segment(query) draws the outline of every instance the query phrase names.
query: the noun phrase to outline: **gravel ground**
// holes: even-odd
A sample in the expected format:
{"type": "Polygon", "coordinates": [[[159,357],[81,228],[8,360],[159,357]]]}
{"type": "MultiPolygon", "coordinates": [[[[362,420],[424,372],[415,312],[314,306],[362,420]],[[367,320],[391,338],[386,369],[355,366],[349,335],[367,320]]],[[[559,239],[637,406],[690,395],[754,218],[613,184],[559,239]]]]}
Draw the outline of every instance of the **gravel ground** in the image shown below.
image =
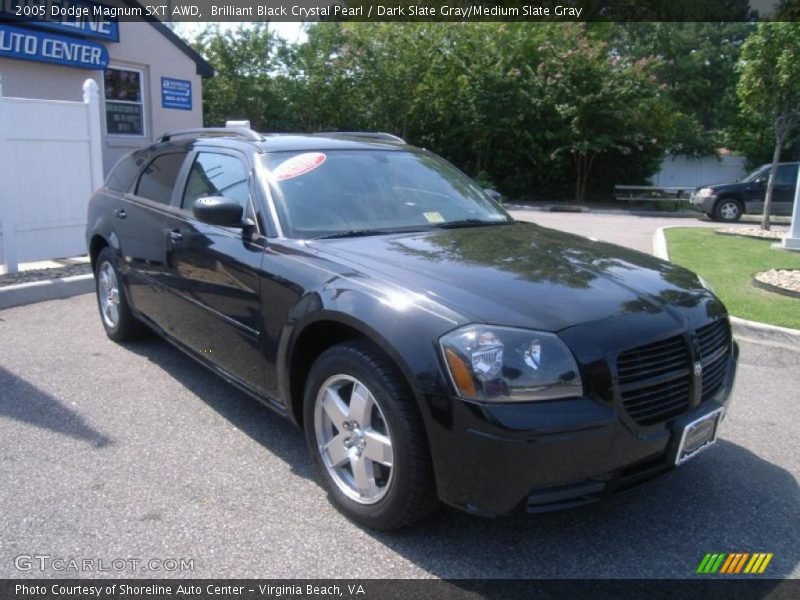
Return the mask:
{"type": "Polygon", "coordinates": [[[78,263],[54,268],[34,269],[22,271],[16,273],[0,274],[0,287],[53,279],[69,277],[91,273],[91,266],[87,263],[78,263]]]}
{"type": "Polygon", "coordinates": [[[796,269],[771,269],[771,270],[759,273],[754,277],[759,281],[780,288],[800,293],[800,270],[796,269]]]}

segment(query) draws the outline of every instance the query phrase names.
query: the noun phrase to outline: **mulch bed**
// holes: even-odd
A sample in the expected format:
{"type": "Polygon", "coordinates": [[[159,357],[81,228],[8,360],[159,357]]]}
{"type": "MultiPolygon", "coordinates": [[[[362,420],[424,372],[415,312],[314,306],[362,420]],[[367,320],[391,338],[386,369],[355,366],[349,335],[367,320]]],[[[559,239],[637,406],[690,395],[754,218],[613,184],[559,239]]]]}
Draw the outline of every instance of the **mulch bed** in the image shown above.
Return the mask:
{"type": "Polygon", "coordinates": [[[725,227],[715,229],[715,233],[725,235],[735,235],[745,237],[761,239],[769,239],[779,241],[789,232],[785,229],[773,229],[766,231],[756,227],[725,227]]]}
{"type": "Polygon", "coordinates": [[[800,269],[770,269],[770,270],[755,274],[752,279],[753,285],[767,291],[773,292],[800,299],[800,269]]]}

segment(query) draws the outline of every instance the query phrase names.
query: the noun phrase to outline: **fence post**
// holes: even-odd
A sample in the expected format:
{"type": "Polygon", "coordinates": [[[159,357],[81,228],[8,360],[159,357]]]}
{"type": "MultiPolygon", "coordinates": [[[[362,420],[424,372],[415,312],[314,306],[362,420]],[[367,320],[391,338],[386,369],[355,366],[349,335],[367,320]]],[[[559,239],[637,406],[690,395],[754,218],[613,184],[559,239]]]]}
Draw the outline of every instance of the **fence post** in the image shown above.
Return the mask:
{"type": "MultiPolygon", "coordinates": [[[[15,216],[17,199],[6,195],[0,197],[0,218],[2,226],[2,244],[3,260],[2,264],[6,273],[15,273],[18,269],[15,244],[15,237],[16,221],[15,216]]],[[[2,78],[0,78],[0,181],[8,182],[11,174],[6,172],[9,159],[6,155],[8,146],[6,138],[7,132],[4,126],[8,121],[4,114],[5,109],[2,88],[2,78]]],[[[5,189],[9,187],[4,185],[5,189]]]]}
{"type": "Polygon", "coordinates": [[[102,150],[102,140],[98,86],[94,79],[88,78],[83,85],[83,100],[87,108],[88,131],[90,152],[91,174],[92,189],[96,190],[102,186],[104,179],[103,173],[102,150]]]}

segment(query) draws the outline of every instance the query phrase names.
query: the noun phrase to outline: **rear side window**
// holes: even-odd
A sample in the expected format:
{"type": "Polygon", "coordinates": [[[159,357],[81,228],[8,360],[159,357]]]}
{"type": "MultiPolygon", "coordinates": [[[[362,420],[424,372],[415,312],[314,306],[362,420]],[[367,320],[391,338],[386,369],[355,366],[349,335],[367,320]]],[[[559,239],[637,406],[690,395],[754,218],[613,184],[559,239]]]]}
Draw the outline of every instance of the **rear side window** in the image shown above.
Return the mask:
{"type": "Polygon", "coordinates": [[[187,153],[172,153],[160,155],[150,162],[141,175],[137,184],[136,195],[166,205],[170,203],[172,192],[185,157],[187,153]]]}
{"type": "Polygon", "coordinates": [[[798,165],[780,165],[776,171],[775,185],[786,186],[793,186],[796,184],[798,172],[798,165]]]}
{"type": "Polygon", "coordinates": [[[141,163],[136,161],[133,156],[128,156],[121,159],[112,170],[107,179],[106,183],[106,187],[112,190],[120,192],[127,192],[140,168],[141,163]]]}
{"type": "Polygon", "coordinates": [[[199,198],[210,196],[221,196],[238,201],[246,212],[249,204],[249,189],[248,172],[244,164],[237,158],[229,155],[213,153],[200,153],[192,166],[182,200],[182,208],[191,210],[194,202],[199,198]]]}

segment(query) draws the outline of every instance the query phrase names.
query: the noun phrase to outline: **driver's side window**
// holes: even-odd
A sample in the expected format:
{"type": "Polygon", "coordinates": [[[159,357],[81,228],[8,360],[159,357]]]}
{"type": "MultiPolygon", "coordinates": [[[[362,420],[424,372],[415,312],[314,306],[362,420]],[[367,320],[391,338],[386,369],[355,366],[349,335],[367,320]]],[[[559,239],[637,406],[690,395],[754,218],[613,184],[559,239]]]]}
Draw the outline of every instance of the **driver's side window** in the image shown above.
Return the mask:
{"type": "Polygon", "coordinates": [[[183,195],[181,206],[184,210],[191,211],[194,203],[198,198],[213,196],[222,196],[239,202],[243,209],[243,213],[246,217],[251,214],[248,171],[245,165],[237,158],[229,155],[206,152],[202,152],[197,155],[191,169],[183,195]]]}

